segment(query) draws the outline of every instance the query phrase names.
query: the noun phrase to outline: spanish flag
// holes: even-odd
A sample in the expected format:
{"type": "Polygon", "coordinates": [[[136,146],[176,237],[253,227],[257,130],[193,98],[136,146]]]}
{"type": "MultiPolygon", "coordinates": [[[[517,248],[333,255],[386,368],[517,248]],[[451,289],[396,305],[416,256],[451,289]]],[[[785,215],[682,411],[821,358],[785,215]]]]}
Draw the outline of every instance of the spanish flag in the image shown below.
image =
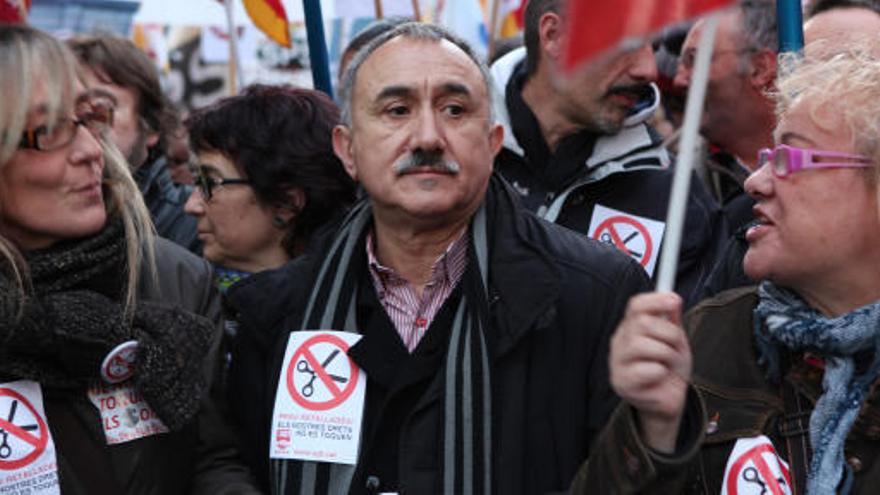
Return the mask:
{"type": "Polygon", "coordinates": [[[291,45],[288,20],[285,9],[280,0],[243,0],[243,4],[248,14],[256,26],[258,28],[271,39],[283,46],[289,48],[291,45]]]}

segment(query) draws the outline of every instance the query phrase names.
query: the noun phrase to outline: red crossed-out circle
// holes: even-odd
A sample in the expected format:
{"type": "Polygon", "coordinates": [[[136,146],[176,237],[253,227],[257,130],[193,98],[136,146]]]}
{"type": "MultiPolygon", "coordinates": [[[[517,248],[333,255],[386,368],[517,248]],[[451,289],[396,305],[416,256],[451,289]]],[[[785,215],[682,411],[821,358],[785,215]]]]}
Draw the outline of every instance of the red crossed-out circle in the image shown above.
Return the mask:
{"type": "Polygon", "coordinates": [[[9,461],[0,460],[0,470],[14,470],[28,465],[38,458],[44,451],[48,442],[49,436],[49,431],[45,422],[41,416],[25,397],[13,390],[5,388],[0,388],[0,397],[10,397],[23,405],[33,416],[37,422],[39,436],[34,435],[28,431],[0,417],[0,429],[30,445],[33,446],[34,450],[21,458],[9,461]]]}
{"type": "MultiPolygon", "coordinates": [[[[765,443],[754,447],[742,454],[733,464],[729,473],[727,484],[727,493],[734,495],[738,495],[738,480],[741,472],[749,460],[753,462],[761,477],[772,495],[784,495],[785,493],[763,456],[766,452],[775,456],[777,455],[772,445],[765,443]]],[[[790,472],[781,461],[779,465],[786,483],[791,487],[790,472]]]]}
{"type": "Polygon", "coordinates": [[[114,384],[123,382],[133,376],[135,370],[134,366],[138,345],[137,341],[129,341],[117,346],[107,354],[103,362],[101,368],[102,378],[109,383],[114,384]]]}
{"type": "Polygon", "coordinates": [[[628,225],[634,228],[644,238],[645,248],[644,252],[638,261],[643,267],[647,267],[653,251],[653,242],[647,229],[639,222],[631,218],[621,215],[610,217],[603,221],[594,231],[593,238],[599,240],[602,233],[607,231],[611,238],[615,247],[626,254],[631,255],[630,251],[621,237],[617,230],[617,225],[622,224],[628,225]]]}
{"type": "Polygon", "coordinates": [[[293,400],[302,407],[315,411],[322,411],[331,409],[336,407],[346,400],[353,392],[357,384],[359,369],[347,356],[349,346],[344,340],[337,336],[330,334],[320,334],[306,340],[295,352],[289,364],[286,379],[288,390],[293,400]],[[311,351],[311,347],[321,343],[328,343],[340,349],[350,368],[350,373],[348,381],[343,389],[339,388],[311,351]],[[311,400],[303,396],[301,391],[295,387],[294,376],[297,365],[302,358],[316,374],[319,382],[324,385],[332,396],[330,400],[320,402],[311,400]]]}

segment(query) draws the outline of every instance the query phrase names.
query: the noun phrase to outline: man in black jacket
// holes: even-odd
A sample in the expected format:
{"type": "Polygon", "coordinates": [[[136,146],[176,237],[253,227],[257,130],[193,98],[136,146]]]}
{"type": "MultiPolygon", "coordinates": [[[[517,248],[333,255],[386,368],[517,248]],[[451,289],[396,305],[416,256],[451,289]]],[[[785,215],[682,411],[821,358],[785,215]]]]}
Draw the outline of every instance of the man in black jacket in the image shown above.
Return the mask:
{"type": "MultiPolygon", "coordinates": [[[[496,86],[495,110],[505,127],[504,148],[496,159],[496,167],[521,196],[525,205],[542,217],[612,245],[632,256],[653,277],[662,245],[672,174],[672,160],[654,129],[646,122],[659,103],[660,94],[654,83],[658,70],[649,44],[614,55],[562,81],[556,73],[565,39],[561,0],[531,0],[525,12],[525,48],[511,52],[493,64],[492,73],[496,86]]],[[[717,205],[700,182],[692,181],[675,289],[689,302],[708,274],[720,240],[727,232],[717,205]]]]}
{"type": "Polygon", "coordinates": [[[174,184],[166,164],[165,151],[169,132],[174,131],[175,119],[173,111],[162,92],[157,70],[148,57],[129,40],[109,35],[97,35],[73,39],[68,42],[85,70],[85,77],[93,104],[105,105],[112,109],[113,120],[108,136],[127,159],[159,235],[176,243],[197,254],[201,253],[201,243],[198,239],[196,218],[185,214],[183,207],[192,191],[192,186],[174,184]]]}
{"type": "Polygon", "coordinates": [[[316,241],[309,252],[280,270],[258,274],[234,286],[228,300],[241,322],[233,357],[230,387],[242,393],[233,406],[257,472],[278,493],[477,493],[532,494],[566,490],[617,399],[610,392],[607,373],[608,339],[630,295],[645,289],[648,282],[640,266],[617,251],[539,219],[521,208],[508,185],[492,174],[493,157],[502,144],[503,130],[491,117],[488,71],[466,44],[439,26],[409,23],[375,39],[355,56],[342,84],[343,124],[334,130],[334,146],[349,173],[362,183],[367,195],[336,232],[316,241]],[[355,466],[299,458],[266,458],[268,452],[289,438],[274,418],[291,412],[278,407],[296,393],[288,346],[305,329],[332,329],[362,336],[347,351],[348,357],[367,377],[355,466]]]}

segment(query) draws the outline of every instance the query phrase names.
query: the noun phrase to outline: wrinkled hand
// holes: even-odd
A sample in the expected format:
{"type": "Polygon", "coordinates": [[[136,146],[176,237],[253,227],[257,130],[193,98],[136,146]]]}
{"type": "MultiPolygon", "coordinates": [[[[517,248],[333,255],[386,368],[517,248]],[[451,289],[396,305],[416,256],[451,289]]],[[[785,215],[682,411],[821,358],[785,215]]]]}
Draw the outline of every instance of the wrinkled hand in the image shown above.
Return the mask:
{"type": "Polygon", "coordinates": [[[649,446],[660,452],[673,452],[684,408],[691,372],[692,360],[687,338],[681,326],[682,299],[674,293],[648,293],[635,296],[629,301],[624,317],[611,340],[609,363],[611,384],[615,392],[636,410],[643,438],[649,446]]]}

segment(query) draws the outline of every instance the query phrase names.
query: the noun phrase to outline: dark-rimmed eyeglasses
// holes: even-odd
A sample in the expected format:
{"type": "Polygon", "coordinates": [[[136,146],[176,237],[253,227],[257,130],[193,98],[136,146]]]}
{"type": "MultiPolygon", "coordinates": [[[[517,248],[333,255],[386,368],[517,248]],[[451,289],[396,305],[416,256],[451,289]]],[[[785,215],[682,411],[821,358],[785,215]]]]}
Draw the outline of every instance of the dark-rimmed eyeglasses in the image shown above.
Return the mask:
{"type": "Polygon", "coordinates": [[[97,104],[77,104],[74,118],[63,118],[52,125],[44,125],[25,130],[22,134],[18,149],[30,149],[47,152],[62,148],[70,144],[75,137],[79,126],[83,126],[96,135],[104,132],[113,125],[114,111],[112,106],[97,104]]]}
{"type": "MultiPolygon", "coordinates": [[[[688,70],[692,70],[695,64],[696,56],[696,48],[689,48],[684,50],[683,50],[678,60],[680,66],[688,70]]],[[[754,52],[753,49],[746,48],[744,49],[727,49],[713,50],[711,61],[726,54],[735,54],[739,56],[748,53],[754,52]]]]}
{"type": "Polygon", "coordinates": [[[197,165],[194,171],[194,184],[199,190],[201,194],[206,201],[211,200],[214,188],[221,186],[233,184],[250,185],[251,181],[239,178],[218,178],[209,176],[213,169],[205,165],[197,165]]]}

